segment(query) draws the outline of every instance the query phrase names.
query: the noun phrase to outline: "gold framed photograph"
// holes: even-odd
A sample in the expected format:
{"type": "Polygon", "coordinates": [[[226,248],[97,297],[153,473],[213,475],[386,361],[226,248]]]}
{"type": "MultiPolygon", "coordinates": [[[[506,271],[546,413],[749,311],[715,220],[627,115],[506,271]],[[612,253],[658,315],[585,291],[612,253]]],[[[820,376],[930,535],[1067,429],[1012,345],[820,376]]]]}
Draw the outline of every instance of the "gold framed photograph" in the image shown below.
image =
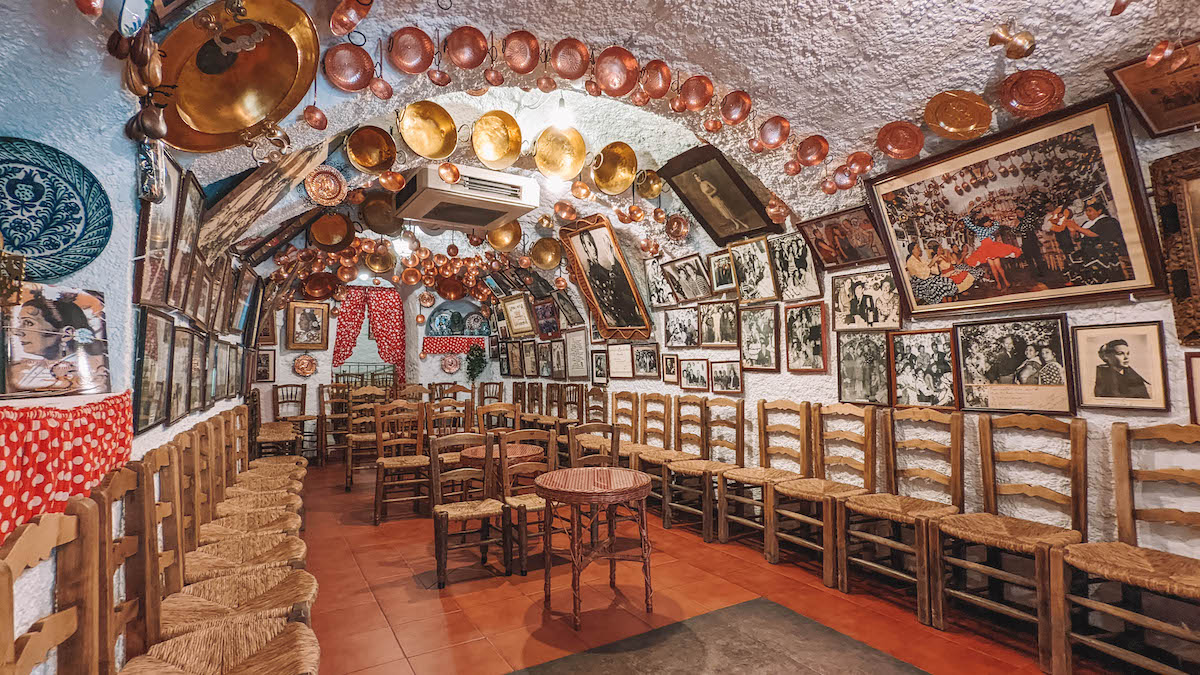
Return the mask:
{"type": "Polygon", "coordinates": [[[536,326],[533,317],[533,313],[526,295],[523,292],[501,298],[501,304],[511,338],[522,338],[532,336],[536,331],[536,326]]]}
{"type": "Polygon", "coordinates": [[[597,215],[581,218],[560,227],[560,235],[572,275],[576,279],[590,313],[597,321],[600,334],[606,339],[649,339],[651,330],[651,322],[644,303],[609,222],[603,215],[597,215]]]}
{"type": "Polygon", "coordinates": [[[326,303],[294,301],[288,303],[286,314],[286,347],[290,350],[324,350],[328,348],[329,321],[329,307],[326,303]]]}

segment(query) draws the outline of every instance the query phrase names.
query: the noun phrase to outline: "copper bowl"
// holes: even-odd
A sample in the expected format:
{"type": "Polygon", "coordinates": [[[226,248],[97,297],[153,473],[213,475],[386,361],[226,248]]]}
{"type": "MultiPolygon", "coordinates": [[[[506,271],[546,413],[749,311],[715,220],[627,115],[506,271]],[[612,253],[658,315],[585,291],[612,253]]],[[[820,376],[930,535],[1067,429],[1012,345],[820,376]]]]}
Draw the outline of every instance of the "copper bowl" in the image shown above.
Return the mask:
{"type": "Polygon", "coordinates": [[[656,199],[661,195],[663,184],[663,179],[653,170],[644,170],[635,182],[638,195],[646,199],[656,199]]]}
{"type": "Polygon", "coordinates": [[[745,91],[737,90],[729,93],[723,98],[720,107],[720,114],[725,123],[732,125],[736,125],[747,119],[752,109],[752,102],[751,98],[745,91]]]}
{"type": "Polygon", "coordinates": [[[464,285],[458,278],[452,276],[440,279],[436,283],[436,287],[440,296],[447,300],[456,300],[466,296],[466,291],[464,285]]]}
{"type": "Polygon", "coordinates": [[[557,268],[561,262],[563,253],[562,248],[558,240],[552,237],[543,237],[535,242],[528,252],[534,266],[542,270],[549,270],[557,268]]]}
{"type": "Polygon", "coordinates": [[[706,76],[702,75],[696,75],[687,79],[680,88],[680,97],[686,109],[693,112],[701,110],[708,105],[712,98],[714,90],[713,82],[706,76]]]}
{"type": "Polygon", "coordinates": [[[321,165],[309,173],[304,182],[306,191],[312,201],[323,206],[334,206],[341,203],[349,193],[345,178],[336,168],[326,165],[321,165]]]}
{"type": "Polygon", "coordinates": [[[636,85],[640,74],[636,58],[625,48],[618,46],[610,46],[602,51],[596,58],[594,71],[596,79],[603,92],[611,97],[622,97],[631,92],[636,85]]]}
{"type": "Polygon", "coordinates": [[[514,220],[505,223],[487,232],[486,239],[489,245],[495,250],[503,253],[513,250],[520,242],[522,235],[521,225],[518,221],[514,220]]]}
{"type": "Polygon", "coordinates": [[[388,46],[388,60],[394,67],[402,72],[413,75],[423,73],[429,68],[433,61],[436,49],[433,40],[422,30],[414,25],[397,30],[390,35],[388,46]]]}
{"type": "Polygon", "coordinates": [[[369,230],[384,236],[392,236],[399,233],[402,228],[402,221],[395,219],[394,194],[386,191],[372,191],[367,194],[360,208],[360,216],[369,230]]]}
{"type": "Polygon", "coordinates": [[[325,271],[311,273],[304,283],[302,289],[306,298],[316,301],[324,300],[332,296],[335,291],[340,284],[339,280],[335,274],[325,271]]]}
{"type": "Polygon", "coordinates": [[[309,245],[326,252],[333,253],[344,250],[353,241],[355,234],[354,226],[344,214],[330,211],[320,216],[308,225],[308,239],[309,245]]]}
{"type": "Polygon", "coordinates": [[[390,248],[386,249],[378,249],[366,255],[364,261],[366,267],[376,274],[384,274],[389,272],[395,268],[397,262],[394,254],[390,248]]]}
{"type": "Polygon", "coordinates": [[[796,155],[797,160],[804,166],[814,166],[822,162],[828,154],[829,148],[828,141],[822,136],[818,135],[814,135],[804,139],[797,148],[796,155]]]}
{"type": "Polygon", "coordinates": [[[584,140],[579,131],[573,128],[560,128],[552,126],[544,130],[537,139],[535,153],[535,162],[540,172],[547,177],[565,181],[574,178],[582,170],[585,160],[586,148],[584,140]]]}
{"type": "Polygon", "coordinates": [[[375,73],[375,65],[368,52],[362,47],[345,41],[326,50],[323,60],[323,69],[327,80],[337,89],[352,93],[362,91],[368,87],[375,73]]]}
{"type": "Polygon", "coordinates": [[[683,216],[679,214],[673,214],[667,218],[665,230],[667,236],[673,240],[678,241],[682,240],[687,237],[690,230],[690,222],[683,216]]]}
{"type": "Polygon", "coordinates": [[[499,110],[494,110],[486,113],[477,120],[473,127],[471,139],[473,148],[478,159],[485,167],[495,170],[503,170],[513,165],[520,156],[522,136],[518,123],[509,113],[499,110]]]}
{"type": "Polygon", "coordinates": [[[481,65],[488,55],[488,43],[486,38],[480,30],[471,26],[461,26],[453,31],[447,36],[445,44],[445,53],[450,62],[461,69],[472,70],[481,65]]]}
{"type": "Polygon", "coordinates": [[[774,149],[779,147],[785,143],[790,135],[790,124],[788,120],[781,116],[773,116],[764,122],[760,127],[758,132],[760,141],[766,149],[774,149]]]}
{"type": "Polygon", "coordinates": [[[551,51],[550,58],[551,66],[558,76],[567,80],[575,80],[584,76],[590,64],[590,54],[586,44],[575,38],[564,38],[555,44],[551,51]]]}
{"type": "Polygon", "coordinates": [[[519,75],[525,75],[533,72],[539,61],[539,43],[536,37],[528,31],[520,30],[511,33],[505,37],[502,44],[504,61],[513,72],[519,75]]]}
{"type": "Polygon", "coordinates": [[[453,119],[446,110],[436,103],[426,100],[408,104],[399,114],[398,126],[401,137],[412,151],[424,158],[437,160],[444,159],[452,154],[457,144],[457,129],[453,119]]]}
{"type": "Polygon", "coordinates": [[[607,145],[597,154],[592,167],[593,181],[598,189],[608,195],[618,195],[629,189],[637,176],[637,161],[636,154],[630,145],[620,141],[616,141],[607,145]]]}
{"type": "Polygon", "coordinates": [[[362,172],[376,175],[391,169],[397,159],[397,149],[395,141],[389,132],[379,127],[371,125],[362,125],[350,134],[345,143],[346,154],[352,166],[362,172]]]}
{"type": "Polygon", "coordinates": [[[656,59],[649,62],[642,69],[642,82],[644,90],[651,99],[661,99],[669,93],[671,82],[671,69],[665,62],[656,59]]]}

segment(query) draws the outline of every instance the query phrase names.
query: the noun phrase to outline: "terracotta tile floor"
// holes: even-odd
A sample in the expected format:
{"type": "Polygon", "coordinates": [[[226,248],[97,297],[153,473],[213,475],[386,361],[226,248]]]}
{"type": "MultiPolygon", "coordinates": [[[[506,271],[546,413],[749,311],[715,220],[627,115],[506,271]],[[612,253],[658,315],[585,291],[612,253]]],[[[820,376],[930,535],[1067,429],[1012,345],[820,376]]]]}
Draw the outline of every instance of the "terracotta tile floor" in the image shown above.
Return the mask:
{"type": "Polygon", "coordinates": [[[1032,632],[1005,630],[955,611],[946,633],[918,624],[909,597],[885,585],[855,578],[849,596],[823,586],[816,568],[806,561],[769,565],[751,543],[705,544],[692,527],[661,528],[661,520],[650,518],[654,614],[645,613],[640,565],[619,562],[616,589],[607,586],[607,564],[594,564],[582,574],[583,631],[577,632],[568,626],[571,603],[569,564],[558,559],[552,569],[552,612],[544,611],[541,552],[530,556],[529,576],[504,576],[501,564],[490,555],[488,569],[481,568],[477,550],[457,551],[450,559],[450,583],[441,591],[435,585],[431,519],[406,513],[377,527],[371,524],[374,487],[365,471],[358,476],[352,493],[344,492],[344,466],[309,469],[305,495],[308,566],[321,585],[311,621],[322,646],[321,675],[436,673],[505,673],[618,640],[740,602],[762,596],[931,673],[1038,673],[1032,632]]]}

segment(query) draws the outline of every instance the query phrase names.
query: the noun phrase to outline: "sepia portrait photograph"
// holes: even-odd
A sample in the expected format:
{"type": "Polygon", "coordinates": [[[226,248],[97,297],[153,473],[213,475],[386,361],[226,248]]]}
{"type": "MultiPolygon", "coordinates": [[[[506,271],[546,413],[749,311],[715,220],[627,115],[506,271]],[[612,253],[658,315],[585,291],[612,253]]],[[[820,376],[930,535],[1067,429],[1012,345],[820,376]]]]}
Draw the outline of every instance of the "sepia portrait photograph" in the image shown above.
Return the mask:
{"type": "Polygon", "coordinates": [[[709,297],[712,293],[705,265],[699,254],[691,254],[684,257],[662,263],[661,270],[664,277],[676,299],[680,303],[690,302],[709,297]]]}
{"type": "Polygon", "coordinates": [[[892,405],[896,407],[917,407],[951,409],[957,408],[957,384],[955,378],[952,335],[950,329],[911,331],[889,333],[889,346],[892,365],[892,405]]]}
{"type": "Polygon", "coordinates": [[[516,377],[522,377],[524,373],[522,351],[521,343],[518,341],[510,341],[505,343],[511,376],[516,377]]]}
{"type": "Polygon", "coordinates": [[[779,232],[780,228],[772,222],[766,211],[766,206],[731,162],[715,146],[706,144],[692,148],[671,159],[658,169],[658,174],[663,178],[717,245],[722,246],[737,238],[779,232]]]}
{"type": "Polygon", "coordinates": [[[633,344],[634,376],[640,378],[660,378],[659,365],[659,347],[658,343],[649,343],[645,344],[633,344]]]}
{"type": "Polygon", "coordinates": [[[650,322],[638,291],[611,229],[602,216],[596,216],[597,223],[562,235],[568,243],[568,252],[578,264],[581,274],[578,280],[593,316],[600,316],[601,332],[625,329],[649,331],[650,322]]]}
{"type": "Polygon", "coordinates": [[[552,378],[551,347],[549,342],[536,342],[537,373],[538,377],[545,378],[552,378]]]}
{"type": "Polygon", "coordinates": [[[557,304],[561,319],[564,321],[567,327],[574,327],[583,326],[585,322],[583,316],[576,305],[570,298],[568,292],[564,289],[556,289],[552,295],[553,299],[557,304]]]}
{"type": "Polygon", "coordinates": [[[189,409],[189,400],[191,367],[192,332],[185,328],[175,325],[173,335],[172,358],[170,378],[170,402],[169,407],[170,415],[167,423],[173,423],[187,414],[189,409]]]}
{"type": "Polygon", "coordinates": [[[806,238],[810,246],[826,271],[880,262],[886,259],[886,252],[874,228],[866,207],[860,206],[799,223],[796,227],[806,238]]]}
{"type": "Polygon", "coordinates": [[[522,369],[525,377],[530,378],[539,377],[540,373],[537,358],[536,340],[526,340],[521,342],[522,354],[522,369]]]}
{"type": "Polygon", "coordinates": [[[659,259],[651,256],[644,261],[644,266],[647,278],[647,284],[651,308],[659,309],[675,305],[677,301],[671,286],[668,282],[662,271],[659,259]]]}
{"type": "Polygon", "coordinates": [[[799,301],[821,297],[820,273],[802,233],[797,232],[774,237],[768,239],[775,278],[780,299],[786,301],[799,301]]]}
{"type": "Polygon", "coordinates": [[[324,350],[328,348],[329,325],[329,307],[326,303],[312,302],[289,302],[287,306],[286,318],[286,348],[292,350],[324,350]]]}
{"type": "Polygon", "coordinates": [[[742,304],[747,304],[775,300],[779,298],[774,272],[766,237],[759,238],[738,242],[729,246],[733,266],[737,295],[742,304]]]}
{"type": "Polygon", "coordinates": [[[1081,407],[1153,410],[1167,410],[1169,405],[1162,322],[1140,322],[1127,324],[1108,324],[1072,327],[1072,337],[1079,403],[1081,407]]]}
{"type": "Polygon", "coordinates": [[[1053,415],[1073,414],[1074,409],[1073,379],[1067,360],[1069,356],[1065,315],[1017,318],[1016,320],[1002,319],[955,325],[954,332],[963,410],[1031,412],[1053,415]]]}
{"type": "Polygon", "coordinates": [[[700,346],[709,347],[737,347],[739,343],[738,303],[735,299],[700,303],[697,307],[699,323],[700,346]]]}
{"type": "Polygon", "coordinates": [[[727,361],[710,361],[710,382],[712,394],[741,394],[743,390],[742,363],[734,359],[727,361]]]}
{"type": "Polygon", "coordinates": [[[779,372],[780,368],[779,357],[779,345],[778,304],[760,307],[742,308],[739,313],[741,362],[744,370],[771,371],[779,372]]]}
{"type": "Polygon", "coordinates": [[[668,347],[694,347],[700,345],[699,332],[699,307],[694,307],[669,309],[664,312],[664,344],[668,347]]]}
{"type": "Polygon", "coordinates": [[[512,372],[510,367],[509,354],[507,343],[502,341],[499,346],[499,356],[498,360],[499,368],[499,374],[503,377],[512,377],[512,372]]]}
{"type": "Polygon", "coordinates": [[[551,372],[550,377],[554,379],[566,379],[567,374],[566,372],[567,362],[566,345],[564,339],[557,339],[550,342],[550,358],[551,372]]]}
{"type": "Polygon", "coordinates": [[[709,254],[707,259],[712,290],[714,294],[736,290],[736,282],[734,278],[731,255],[728,250],[720,250],[709,254]]]}
{"type": "Polygon", "coordinates": [[[832,300],[833,330],[898,330],[901,326],[901,310],[900,297],[891,273],[887,270],[873,271],[832,277],[832,300]]]}
{"type": "Polygon", "coordinates": [[[709,391],[709,368],[707,359],[679,359],[680,380],[679,385],[681,389],[693,391],[709,391]]]}
{"type": "Polygon", "coordinates": [[[606,351],[602,350],[593,350],[591,353],[591,379],[593,384],[600,385],[608,384],[608,356],[606,351]]]}
{"type": "Polygon", "coordinates": [[[662,374],[663,382],[669,384],[679,384],[679,359],[677,355],[669,354],[662,354],[662,374]]]}
{"type": "Polygon", "coordinates": [[[875,331],[838,332],[838,384],[839,400],[847,403],[889,405],[889,365],[886,333],[875,331]]]}
{"type": "Polygon", "coordinates": [[[784,311],[784,335],[788,372],[822,373],[827,371],[827,354],[825,316],[825,302],[817,301],[810,303],[785,306],[784,311]]]}

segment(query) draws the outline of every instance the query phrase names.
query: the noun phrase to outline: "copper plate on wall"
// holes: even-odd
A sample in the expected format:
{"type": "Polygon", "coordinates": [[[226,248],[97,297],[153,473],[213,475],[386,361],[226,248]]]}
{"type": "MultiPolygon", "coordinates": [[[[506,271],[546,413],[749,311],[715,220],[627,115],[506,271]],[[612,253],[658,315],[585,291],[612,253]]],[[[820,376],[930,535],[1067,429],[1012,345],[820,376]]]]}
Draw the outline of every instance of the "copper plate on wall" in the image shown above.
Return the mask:
{"type": "Polygon", "coordinates": [[[310,274],[303,284],[303,292],[306,298],[316,301],[324,300],[332,296],[340,283],[337,277],[332,273],[325,271],[310,274]]]}
{"type": "Polygon", "coordinates": [[[505,111],[495,110],[483,114],[474,125],[471,138],[473,148],[477,157],[483,165],[490,169],[503,170],[513,165],[520,156],[522,137],[519,125],[513,116],[505,111]]]}
{"type": "Polygon", "coordinates": [[[649,62],[643,67],[642,81],[645,92],[651,99],[658,99],[664,97],[670,91],[671,81],[671,69],[665,62],[656,59],[649,62]]]}
{"type": "Polygon", "coordinates": [[[880,129],[877,136],[877,147],[883,152],[894,159],[909,159],[918,155],[924,146],[924,134],[914,123],[902,120],[889,123],[880,129]]]}
{"type": "Polygon", "coordinates": [[[539,63],[539,43],[536,37],[528,31],[518,30],[507,35],[503,42],[503,60],[515,74],[524,75],[531,73],[539,63]]]}
{"type": "Polygon", "coordinates": [[[338,170],[328,165],[321,165],[308,174],[304,182],[306,191],[312,201],[323,206],[334,206],[341,203],[346,197],[348,191],[346,180],[338,170]]]}
{"type": "Polygon", "coordinates": [[[397,30],[390,35],[388,46],[388,60],[396,68],[405,73],[413,75],[425,72],[432,63],[436,50],[432,39],[422,30],[414,25],[397,30]]]}
{"type": "Polygon", "coordinates": [[[398,127],[401,137],[413,152],[428,159],[444,159],[454,152],[457,142],[457,130],[454,120],[447,111],[438,104],[427,100],[410,103],[399,113],[398,127]]]}
{"type": "Polygon", "coordinates": [[[594,69],[596,79],[603,92],[612,97],[621,97],[631,92],[638,82],[640,73],[636,58],[625,48],[618,46],[610,46],[602,51],[597,57],[594,69]]]}
{"type": "Polygon", "coordinates": [[[472,26],[461,26],[453,31],[447,36],[444,53],[451,62],[459,68],[469,70],[476,68],[483,63],[488,54],[488,46],[487,39],[480,30],[472,26]]]}
{"type": "Polygon", "coordinates": [[[550,55],[550,64],[559,77],[569,80],[576,80],[586,74],[590,61],[590,54],[586,45],[581,41],[575,38],[564,38],[555,44],[550,55]]]}
{"type": "Polygon", "coordinates": [[[535,162],[540,172],[547,177],[562,180],[570,180],[582,170],[585,160],[586,149],[584,140],[579,131],[572,127],[562,128],[551,126],[544,130],[537,139],[535,155],[535,162]]]}
{"type": "Polygon", "coordinates": [[[927,126],[937,135],[954,140],[968,140],[976,138],[986,133],[991,123],[992,113],[990,106],[976,93],[962,90],[952,90],[936,94],[926,105],[924,117],[927,126]]]}
{"type": "Polygon", "coordinates": [[[1065,96],[1065,84],[1057,74],[1047,70],[1027,70],[1014,73],[1005,78],[1000,87],[1000,99],[1005,108],[1018,117],[1033,118],[1056,109],[1061,106],[1065,96]]]}
{"type": "Polygon", "coordinates": [[[300,377],[308,377],[315,374],[318,365],[316,359],[307,353],[296,358],[293,362],[293,372],[300,377]]]}
{"type": "MultiPolygon", "coordinates": [[[[167,105],[163,112],[168,131],[163,140],[171,146],[190,152],[213,152],[241,145],[243,132],[253,138],[262,134],[267,126],[280,122],[302,101],[315,79],[320,46],[315,26],[305,11],[289,0],[260,0],[247,6],[245,19],[261,23],[266,30],[266,37],[252,51],[239,53],[230,63],[212,43],[209,33],[189,20],[178,25],[162,43],[163,85],[175,95],[164,99],[167,105]]],[[[207,7],[222,29],[230,31],[232,37],[247,36],[255,31],[252,24],[238,25],[224,9],[224,0],[220,0],[207,7]]]]}
{"type": "Polygon", "coordinates": [[[308,244],[326,252],[337,252],[345,249],[353,241],[355,233],[354,227],[345,215],[335,212],[327,212],[319,217],[308,226],[308,244]]]}
{"type": "Polygon", "coordinates": [[[389,236],[397,234],[402,228],[403,222],[394,218],[395,209],[393,193],[385,191],[373,191],[368,193],[360,206],[360,214],[368,229],[378,234],[389,236]]]}
{"type": "Polygon", "coordinates": [[[389,272],[395,268],[396,264],[396,259],[394,254],[390,248],[386,249],[378,249],[366,255],[364,262],[368,269],[377,274],[384,274],[389,272]]]}
{"type": "Polygon", "coordinates": [[[370,54],[362,47],[348,42],[338,44],[326,50],[323,60],[323,70],[327,79],[334,87],[345,92],[354,93],[362,91],[368,87],[375,72],[375,66],[370,54]]]}

